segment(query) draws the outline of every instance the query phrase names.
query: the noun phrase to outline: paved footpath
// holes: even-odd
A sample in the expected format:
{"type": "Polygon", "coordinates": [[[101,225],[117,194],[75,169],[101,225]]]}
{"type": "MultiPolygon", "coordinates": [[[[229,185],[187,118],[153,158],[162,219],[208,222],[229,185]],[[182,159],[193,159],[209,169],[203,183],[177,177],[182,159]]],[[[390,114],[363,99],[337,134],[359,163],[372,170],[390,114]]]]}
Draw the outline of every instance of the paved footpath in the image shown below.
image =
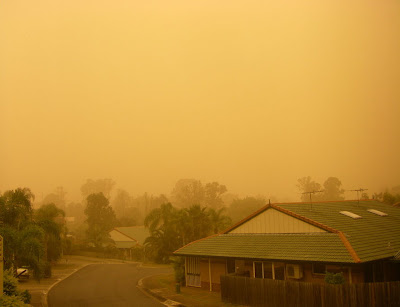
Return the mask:
{"type": "MultiPolygon", "coordinates": [[[[32,278],[26,281],[19,282],[19,290],[29,290],[32,296],[31,305],[35,307],[46,307],[47,305],[46,297],[49,290],[58,283],[77,271],[82,268],[92,264],[115,264],[128,263],[136,267],[140,263],[111,259],[106,259],[90,257],[68,255],[59,261],[52,269],[52,277],[50,278],[42,279],[39,283],[32,278]]],[[[142,267],[146,269],[146,266],[142,267]]]]}

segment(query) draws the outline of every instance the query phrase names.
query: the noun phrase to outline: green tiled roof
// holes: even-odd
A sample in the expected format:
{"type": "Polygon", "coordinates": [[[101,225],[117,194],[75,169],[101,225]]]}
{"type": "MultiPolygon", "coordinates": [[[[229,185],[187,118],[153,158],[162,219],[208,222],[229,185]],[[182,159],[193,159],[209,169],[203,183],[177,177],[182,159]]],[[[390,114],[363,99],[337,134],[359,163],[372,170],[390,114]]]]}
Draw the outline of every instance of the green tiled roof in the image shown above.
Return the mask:
{"type": "MultiPolygon", "coordinates": [[[[310,204],[306,203],[276,204],[274,207],[292,212],[299,218],[305,218],[324,225],[343,233],[358,257],[363,262],[394,257],[400,249],[400,209],[375,201],[344,201],[342,202],[323,202],[310,204]],[[359,220],[340,214],[340,211],[349,211],[362,216],[359,220]],[[384,217],[368,212],[367,209],[373,209],[388,213],[384,217]]],[[[337,233],[281,234],[232,234],[228,233],[193,242],[176,251],[175,254],[184,255],[247,258],[258,259],[312,261],[351,263],[356,262],[337,233]]],[[[268,206],[264,209],[269,210],[268,206]]]]}
{"type": "Polygon", "coordinates": [[[392,206],[375,201],[349,201],[345,202],[338,202],[312,203],[312,209],[310,204],[280,204],[277,206],[291,211],[297,214],[308,218],[343,232],[360,259],[363,262],[393,257],[400,249],[400,209],[392,206]],[[339,213],[341,211],[349,211],[362,217],[358,219],[354,219],[339,213]],[[375,209],[386,213],[389,215],[382,217],[367,211],[369,209],[375,209]]]}
{"type": "Polygon", "coordinates": [[[312,233],[308,234],[223,234],[198,241],[188,245],[175,252],[175,254],[183,255],[202,256],[227,257],[258,259],[312,261],[347,262],[352,262],[352,259],[337,234],[327,233],[312,233]],[[321,246],[326,247],[321,250],[321,246]]]}

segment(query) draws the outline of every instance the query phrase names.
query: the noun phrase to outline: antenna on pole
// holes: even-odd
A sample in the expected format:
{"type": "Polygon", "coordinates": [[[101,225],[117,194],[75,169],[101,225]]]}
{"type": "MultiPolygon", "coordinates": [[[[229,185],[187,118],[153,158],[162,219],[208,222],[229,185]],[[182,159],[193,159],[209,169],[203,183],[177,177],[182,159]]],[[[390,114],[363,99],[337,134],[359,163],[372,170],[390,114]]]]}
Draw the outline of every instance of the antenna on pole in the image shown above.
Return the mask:
{"type": "Polygon", "coordinates": [[[359,205],[360,196],[359,198],[359,193],[363,193],[361,192],[366,191],[369,189],[358,188],[360,189],[351,190],[347,190],[350,191],[357,192],[357,199],[359,205]]]}
{"type": "Polygon", "coordinates": [[[316,190],[302,193],[303,194],[309,194],[310,199],[310,203],[311,209],[312,211],[312,195],[316,193],[320,193],[325,191],[323,190],[314,191],[316,190]]]}

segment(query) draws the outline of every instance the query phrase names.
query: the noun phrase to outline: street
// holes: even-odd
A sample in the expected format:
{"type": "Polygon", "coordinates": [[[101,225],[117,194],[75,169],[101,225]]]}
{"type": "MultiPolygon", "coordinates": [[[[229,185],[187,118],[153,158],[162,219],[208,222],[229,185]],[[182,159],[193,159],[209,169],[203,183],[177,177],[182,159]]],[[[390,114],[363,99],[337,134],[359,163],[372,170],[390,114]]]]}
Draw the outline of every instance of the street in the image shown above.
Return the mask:
{"type": "Polygon", "coordinates": [[[75,307],[80,306],[116,306],[120,307],[127,306],[163,306],[162,304],[146,295],[136,287],[137,283],[141,278],[153,275],[171,272],[171,269],[165,268],[157,268],[141,267],[136,264],[93,264],[85,267],[59,283],[50,290],[48,294],[48,305],[52,307],[71,306],[75,307]]]}

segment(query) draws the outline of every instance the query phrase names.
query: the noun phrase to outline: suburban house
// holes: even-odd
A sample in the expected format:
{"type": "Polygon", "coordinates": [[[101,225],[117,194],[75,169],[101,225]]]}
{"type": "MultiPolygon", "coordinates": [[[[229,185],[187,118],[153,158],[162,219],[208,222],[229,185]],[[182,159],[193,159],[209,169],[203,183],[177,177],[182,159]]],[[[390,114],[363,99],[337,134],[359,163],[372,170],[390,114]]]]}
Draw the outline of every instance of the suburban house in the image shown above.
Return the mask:
{"type": "Polygon", "coordinates": [[[359,201],[344,201],[309,203],[294,203],[268,204],[220,234],[215,235],[192,242],[174,252],[175,255],[185,256],[185,274],[187,286],[201,287],[214,291],[220,291],[220,275],[233,274],[257,278],[314,282],[324,282],[325,272],[342,272],[347,283],[357,283],[400,280],[400,265],[399,261],[400,241],[400,209],[374,200],[361,200],[359,201]]]}
{"type": "Polygon", "coordinates": [[[117,227],[113,229],[110,233],[111,239],[115,242],[115,246],[121,251],[126,259],[132,259],[133,257],[132,253],[134,252],[135,248],[139,248],[143,247],[144,242],[146,238],[150,235],[148,229],[143,226],[133,226],[131,227],[117,227]]]}

